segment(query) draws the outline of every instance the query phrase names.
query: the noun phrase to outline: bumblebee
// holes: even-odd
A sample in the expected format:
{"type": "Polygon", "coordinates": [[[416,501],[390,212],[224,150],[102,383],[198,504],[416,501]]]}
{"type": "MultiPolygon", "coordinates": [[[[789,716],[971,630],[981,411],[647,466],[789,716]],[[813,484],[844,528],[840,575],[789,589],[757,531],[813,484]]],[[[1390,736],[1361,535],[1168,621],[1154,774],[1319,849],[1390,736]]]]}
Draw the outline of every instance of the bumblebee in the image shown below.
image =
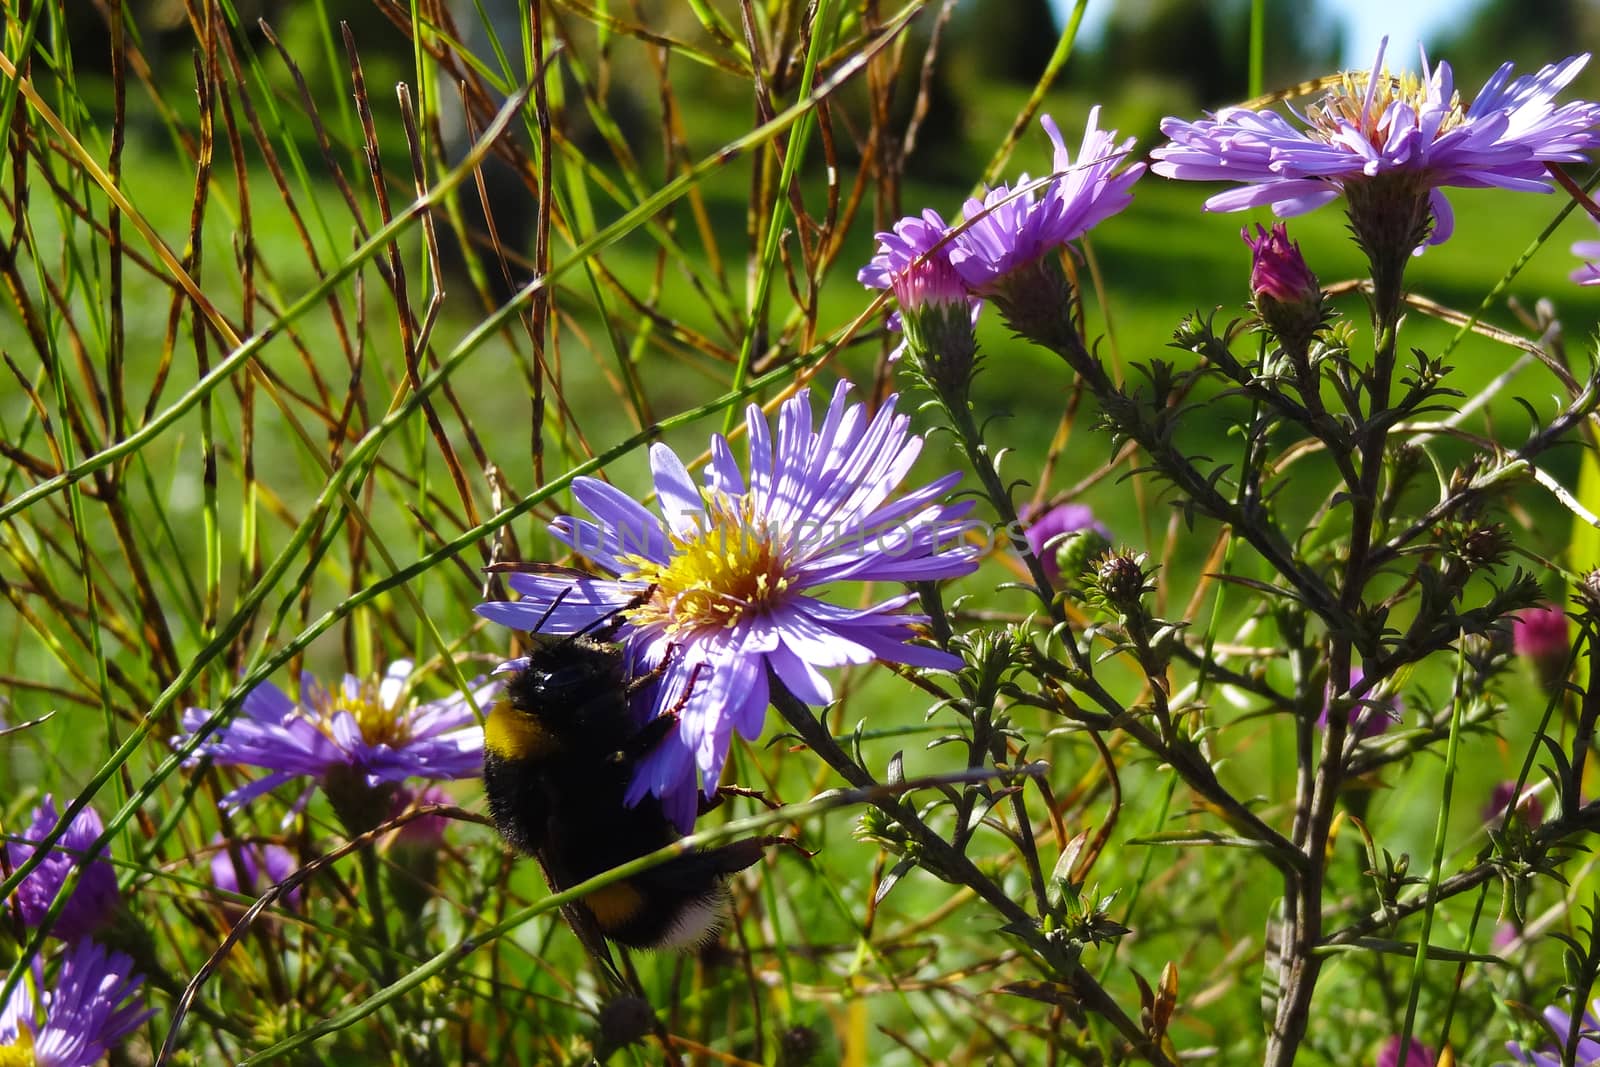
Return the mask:
{"type": "MultiPolygon", "coordinates": [[[[629,708],[630,695],[641,682],[629,680],[623,648],[603,632],[558,637],[534,633],[527,661],[512,677],[485,722],[484,775],[491,817],[508,844],[539,859],[553,891],[567,888],[670,844],[681,837],[652,794],[630,807],[623,800],[637,764],[668,736],[677,718],[669,711],[638,727],[629,708]]],[[[758,862],[767,844],[792,843],[786,838],[761,837],[689,852],[581,897],[579,911],[607,940],[634,948],[696,948],[713,938],[724,920],[730,898],[726,877],[758,862]]]]}

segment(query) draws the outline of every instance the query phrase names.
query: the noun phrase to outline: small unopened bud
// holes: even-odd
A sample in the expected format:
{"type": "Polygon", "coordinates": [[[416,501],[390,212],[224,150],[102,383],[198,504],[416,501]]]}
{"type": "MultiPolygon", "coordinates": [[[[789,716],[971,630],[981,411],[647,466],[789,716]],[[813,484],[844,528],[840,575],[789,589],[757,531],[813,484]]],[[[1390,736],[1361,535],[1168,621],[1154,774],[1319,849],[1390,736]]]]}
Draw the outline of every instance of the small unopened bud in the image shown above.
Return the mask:
{"type": "Polygon", "coordinates": [[[1600,613],[1600,569],[1588,571],[1581,580],[1576,590],[1579,601],[1587,611],[1600,613]]]}
{"type": "Polygon", "coordinates": [[[1560,607],[1548,603],[1521,610],[1512,623],[1512,639],[1515,652],[1530,663],[1545,688],[1553,687],[1562,681],[1567,668],[1571,647],[1567,617],[1560,607]]]}
{"type": "Polygon", "coordinates": [[[1376,1067],[1435,1067],[1437,1055],[1432,1048],[1415,1039],[1410,1042],[1404,1061],[1400,1059],[1403,1040],[1400,1036],[1390,1036],[1381,1048],[1376,1060],[1376,1067]]]}
{"type": "Polygon", "coordinates": [[[792,1026],[783,1032],[780,1038],[777,1060],[779,1067],[805,1067],[815,1061],[822,1047],[822,1038],[815,1029],[805,1026],[792,1026]]]}
{"type": "Polygon", "coordinates": [[[1105,554],[1093,566],[1092,592],[1105,606],[1123,615],[1135,615],[1140,611],[1142,596],[1150,590],[1144,568],[1145,554],[1123,551],[1105,554]]]}
{"type": "Polygon", "coordinates": [[[1326,315],[1322,293],[1318,279],[1307,263],[1297,243],[1289,240],[1285,223],[1277,223],[1269,230],[1257,223],[1254,239],[1247,228],[1240,233],[1252,252],[1250,287],[1256,311],[1262,322],[1287,350],[1303,353],[1318,329],[1323,325],[1326,315]]]}
{"type": "Polygon", "coordinates": [[[1473,570],[1497,566],[1503,562],[1512,546],[1511,538],[1500,524],[1473,524],[1461,533],[1457,546],[1461,559],[1473,570]]]}
{"type": "Polygon", "coordinates": [[[599,1012],[595,1056],[602,1062],[620,1049],[642,1042],[654,1026],[654,1013],[649,1003],[642,998],[631,996],[621,996],[604,1003],[599,1012]]]}
{"type": "Polygon", "coordinates": [[[872,842],[894,854],[903,854],[909,839],[905,829],[900,822],[879,808],[868,805],[862,812],[855,833],[858,838],[872,842]]]}
{"type": "Polygon", "coordinates": [[[1071,582],[1081,578],[1093,560],[1105,555],[1112,547],[1111,539],[1103,534],[1097,523],[1096,527],[1082,530],[1063,539],[1054,555],[1054,561],[1058,573],[1071,582]]]}
{"type": "Polygon", "coordinates": [[[1066,503],[1047,509],[1035,517],[1025,510],[1022,519],[1025,525],[1024,533],[1031,549],[1039,560],[1052,585],[1059,586],[1063,578],[1070,580],[1079,577],[1092,559],[1104,554],[1111,546],[1109,530],[1095,518],[1090,506],[1074,503],[1066,503]]]}

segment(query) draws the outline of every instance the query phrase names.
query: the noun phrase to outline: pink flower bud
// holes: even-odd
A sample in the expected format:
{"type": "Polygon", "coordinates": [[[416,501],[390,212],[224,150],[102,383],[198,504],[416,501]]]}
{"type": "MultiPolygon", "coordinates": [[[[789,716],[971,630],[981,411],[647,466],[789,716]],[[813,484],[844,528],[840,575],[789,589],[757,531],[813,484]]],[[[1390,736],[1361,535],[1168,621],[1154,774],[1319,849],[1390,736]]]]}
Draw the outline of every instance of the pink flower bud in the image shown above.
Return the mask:
{"type": "Polygon", "coordinates": [[[1567,617],[1559,606],[1547,603],[1521,611],[1514,619],[1512,627],[1513,646],[1517,654],[1525,658],[1532,664],[1542,683],[1549,687],[1560,682],[1566,670],[1571,647],[1567,617]]]}
{"type": "Polygon", "coordinates": [[[1253,253],[1250,286],[1257,313],[1267,328],[1286,349],[1303,350],[1324,320],[1323,298],[1318,279],[1307,263],[1297,243],[1289,240],[1285,223],[1277,223],[1269,230],[1257,223],[1254,239],[1247,228],[1240,234],[1253,253]]]}
{"type": "Polygon", "coordinates": [[[1437,1055],[1431,1047],[1424,1045],[1414,1037],[1409,1046],[1409,1050],[1404,1061],[1400,1060],[1401,1036],[1390,1036],[1382,1047],[1376,1059],[1376,1067],[1436,1067],[1437,1055]]]}

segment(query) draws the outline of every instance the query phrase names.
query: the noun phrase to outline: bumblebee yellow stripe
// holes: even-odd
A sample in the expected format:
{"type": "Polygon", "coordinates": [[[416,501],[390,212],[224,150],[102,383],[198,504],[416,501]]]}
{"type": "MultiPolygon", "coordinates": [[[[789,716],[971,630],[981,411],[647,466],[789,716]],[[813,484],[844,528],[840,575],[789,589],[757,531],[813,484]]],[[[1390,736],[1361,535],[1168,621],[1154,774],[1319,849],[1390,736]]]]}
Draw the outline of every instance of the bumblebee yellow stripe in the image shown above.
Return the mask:
{"type": "Polygon", "coordinates": [[[485,720],[484,741],[486,751],[505,760],[513,761],[547,757],[560,749],[559,741],[533,717],[516,709],[508,699],[501,699],[494,704],[485,720]]]}
{"type": "Polygon", "coordinates": [[[608,933],[624,925],[634,918],[644,906],[645,901],[642,893],[628,881],[620,881],[588,894],[581,898],[602,930],[608,933]]]}

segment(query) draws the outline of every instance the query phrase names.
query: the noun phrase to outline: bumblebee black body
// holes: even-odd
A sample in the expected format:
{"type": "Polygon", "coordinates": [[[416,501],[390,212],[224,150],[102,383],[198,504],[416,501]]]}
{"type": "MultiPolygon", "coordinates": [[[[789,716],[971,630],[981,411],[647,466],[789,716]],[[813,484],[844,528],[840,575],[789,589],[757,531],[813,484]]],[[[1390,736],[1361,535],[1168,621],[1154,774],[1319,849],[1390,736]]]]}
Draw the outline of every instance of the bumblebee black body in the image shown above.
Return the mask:
{"type": "MultiPolygon", "coordinates": [[[[484,773],[491,817],[510,845],[539,859],[554,889],[565,889],[672,843],[680,836],[652,794],[630,808],[623,800],[637,763],[665,738],[673,720],[659,717],[640,729],[629,709],[629,685],[622,646],[589,636],[553,637],[534,633],[528,661],[512,678],[485,722],[484,773]]],[[[690,852],[586,895],[580,903],[604,937],[631,948],[691,947],[711,938],[720,924],[728,897],[725,876],[756,863],[768,839],[749,839],[717,848],[690,852]]]]}

